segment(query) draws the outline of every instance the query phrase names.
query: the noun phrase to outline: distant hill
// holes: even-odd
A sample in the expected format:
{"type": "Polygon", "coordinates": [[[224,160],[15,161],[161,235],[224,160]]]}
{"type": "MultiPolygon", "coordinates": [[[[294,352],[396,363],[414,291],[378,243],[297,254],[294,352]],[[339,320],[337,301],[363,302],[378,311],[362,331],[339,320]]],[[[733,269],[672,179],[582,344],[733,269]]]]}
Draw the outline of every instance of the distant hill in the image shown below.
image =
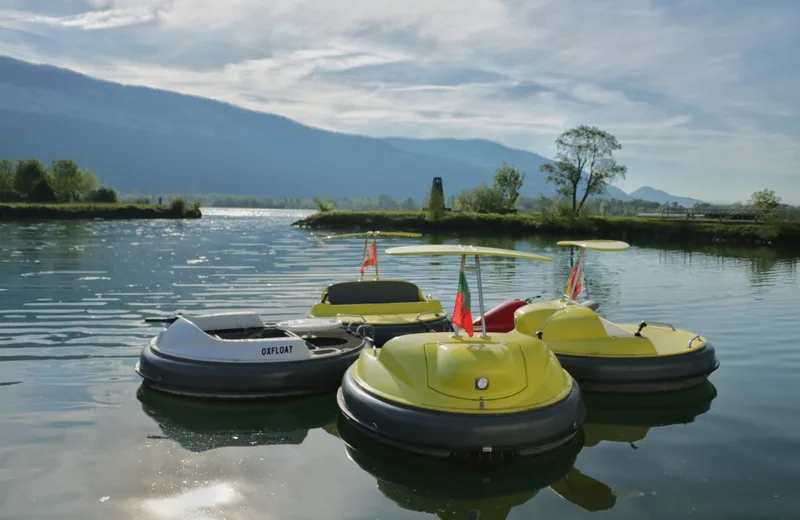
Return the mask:
{"type": "Polygon", "coordinates": [[[629,196],[631,198],[669,204],[676,202],[681,206],[688,208],[690,208],[697,203],[703,203],[704,201],[687,197],[676,196],[663,191],[648,186],[644,186],[630,193],[629,196]]]}
{"type": "MultiPolygon", "coordinates": [[[[128,86],[92,78],[66,69],[32,64],[0,55],[0,158],[23,159],[36,157],[48,163],[56,158],[69,158],[96,171],[102,181],[123,192],[166,193],[218,193],[291,197],[324,196],[374,197],[383,192],[397,199],[411,196],[419,200],[427,195],[433,176],[442,176],[446,197],[483,182],[491,182],[493,172],[505,161],[527,172],[523,195],[552,195],[555,191],[538,168],[549,160],[534,153],[511,148],[486,140],[375,138],[326,131],[303,125],[281,116],[242,109],[226,103],[151,88],[128,86]]],[[[606,196],[627,200],[631,197],[611,185],[606,196]]]]}

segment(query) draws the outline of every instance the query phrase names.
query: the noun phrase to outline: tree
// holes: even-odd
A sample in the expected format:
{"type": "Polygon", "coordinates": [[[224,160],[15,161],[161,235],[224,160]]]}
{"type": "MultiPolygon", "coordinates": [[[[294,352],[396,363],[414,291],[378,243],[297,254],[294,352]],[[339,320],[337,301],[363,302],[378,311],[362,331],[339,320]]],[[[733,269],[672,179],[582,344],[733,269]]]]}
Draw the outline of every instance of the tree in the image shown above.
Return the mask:
{"type": "Polygon", "coordinates": [[[753,207],[766,210],[775,209],[779,207],[781,203],[781,199],[777,196],[773,190],[765,189],[753,193],[750,198],[750,203],[753,207]]]}
{"type": "Polygon", "coordinates": [[[75,162],[71,160],[60,159],[53,161],[52,166],[53,179],[52,186],[57,198],[58,202],[71,202],[81,200],[86,184],[88,184],[86,179],[75,162]]]}
{"type": "Polygon", "coordinates": [[[7,199],[11,201],[13,193],[15,174],[15,170],[14,163],[8,159],[2,159],[0,162],[0,202],[7,199]]]}
{"type": "Polygon", "coordinates": [[[542,165],[539,170],[548,174],[547,182],[552,182],[557,186],[559,193],[571,198],[573,215],[580,211],[589,195],[604,193],[607,185],[619,177],[625,178],[627,167],[617,164],[613,156],[613,152],[622,148],[614,136],[596,127],[582,125],[561,134],[556,141],[558,151],[554,163],[542,165]],[[578,188],[583,178],[586,178],[584,192],[578,204],[578,188]],[[585,170],[589,176],[584,175],[585,170]]]}
{"type": "Polygon", "coordinates": [[[27,199],[29,202],[48,203],[58,202],[57,201],[56,195],[52,187],[50,179],[46,176],[38,181],[29,194],[27,199]]]}
{"type": "Polygon", "coordinates": [[[82,178],[80,185],[80,193],[82,198],[86,198],[92,191],[99,189],[100,183],[96,174],[90,168],[80,168],[80,171],[82,178]]]}
{"type": "Polygon", "coordinates": [[[34,188],[38,185],[40,181],[47,180],[48,175],[46,167],[39,160],[33,159],[31,160],[22,160],[18,162],[15,174],[14,187],[17,192],[26,198],[30,196],[34,188]]]}
{"type": "Polygon", "coordinates": [[[502,165],[496,172],[494,178],[494,189],[498,191],[503,201],[503,205],[507,208],[512,209],[515,207],[519,195],[519,191],[524,183],[525,173],[518,170],[513,166],[507,165],[504,161],[502,165]]]}
{"type": "MultiPolygon", "coordinates": [[[[116,203],[118,200],[118,195],[116,191],[109,187],[103,186],[99,188],[89,193],[89,194],[85,199],[90,202],[101,203],[116,203]]],[[[145,203],[149,203],[149,200],[145,200],[145,203]]]]}
{"type": "Polygon", "coordinates": [[[470,212],[479,212],[494,213],[498,212],[504,208],[504,201],[503,194],[496,188],[483,183],[471,190],[464,190],[458,195],[456,203],[460,210],[470,212]]]}

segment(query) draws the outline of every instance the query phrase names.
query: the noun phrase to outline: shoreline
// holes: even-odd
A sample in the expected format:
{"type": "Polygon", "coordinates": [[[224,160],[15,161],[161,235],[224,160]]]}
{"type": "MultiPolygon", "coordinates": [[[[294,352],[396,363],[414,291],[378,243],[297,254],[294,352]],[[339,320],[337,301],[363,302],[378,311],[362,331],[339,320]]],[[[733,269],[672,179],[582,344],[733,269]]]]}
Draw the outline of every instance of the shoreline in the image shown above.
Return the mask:
{"type": "Polygon", "coordinates": [[[292,227],[344,231],[390,230],[431,233],[447,235],[486,236],[501,236],[511,238],[522,238],[540,236],[604,239],[622,240],[632,244],[651,245],[683,244],[752,246],[800,250],[800,224],[758,224],[703,222],[636,217],[591,216],[574,220],[542,218],[535,214],[506,214],[448,213],[437,221],[428,221],[424,212],[401,211],[331,211],[312,215],[293,223],[292,227]]]}
{"type": "Polygon", "coordinates": [[[203,216],[199,209],[186,208],[179,211],[168,205],[150,205],[119,203],[78,203],[54,204],[0,203],[0,221],[29,220],[67,220],[90,219],[118,220],[153,219],[198,219],[203,216]]]}

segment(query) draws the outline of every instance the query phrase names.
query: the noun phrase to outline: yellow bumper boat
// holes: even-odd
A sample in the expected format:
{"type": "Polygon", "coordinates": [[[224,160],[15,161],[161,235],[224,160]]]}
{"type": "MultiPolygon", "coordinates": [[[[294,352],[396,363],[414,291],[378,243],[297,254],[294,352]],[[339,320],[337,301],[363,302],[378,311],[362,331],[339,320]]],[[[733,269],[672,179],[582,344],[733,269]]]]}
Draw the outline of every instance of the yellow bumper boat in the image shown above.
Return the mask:
{"type": "Polygon", "coordinates": [[[510,452],[525,455],[547,451],[567,442],[577,434],[585,416],[585,409],[578,386],[543,342],[536,336],[515,332],[474,335],[470,306],[470,293],[464,272],[476,271],[481,316],[484,311],[479,259],[483,256],[511,257],[550,262],[551,258],[509,250],[459,245],[429,245],[392,248],[385,251],[391,255],[456,255],[461,257],[458,294],[452,320],[456,332],[424,333],[399,336],[387,341],[381,349],[372,348],[361,352],[358,359],[345,373],[337,398],[342,414],[363,432],[384,443],[429,455],[446,457],[455,453],[474,452],[510,452]],[[475,266],[466,266],[467,255],[475,258],[475,266]],[[466,328],[467,335],[459,333],[458,327],[466,328]]]}
{"type": "Polygon", "coordinates": [[[320,302],[316,303],[308,313],[310,318],[335,318],[350,328],[364,327],[372,337],[376,347],[380,347],[391,338],[401,335],[425,332],[452,332],[452,325],[439,300],[424,296],[419,287],[408,281],[379,279],[377,245],[377,237],[421,237],[418,233],[370,231],[362,233],[353,233],[328,236],[324,240],[365,237],[362,267],[360,280],[332,284],[323,290],[320,302]],[[371,280],[364,280],[364,272],[370,267],[375,267],[375,277],[371,280]]]}
{"type": "Polygon", "coordinates": [[[719,365],[714,348],[705,337],[661,322],[643,321],[638,324],[614,324],[595,313],[596,304],[588,306],[575,300],[581,289],[581,278],[586,250],[621,251],[630,247],[626,242],[603,240],[583,241],[560,241],[557,245],[579,247],[581,251],[573,269],[565,295],[561,300],[522,305],[514,313],[518,331],[531,335],[539,335],[556,355],[563,366],[580,384],[583,390],[606,392],[653,392],[670,391],[689,387],[702,383],[719,365]]]}

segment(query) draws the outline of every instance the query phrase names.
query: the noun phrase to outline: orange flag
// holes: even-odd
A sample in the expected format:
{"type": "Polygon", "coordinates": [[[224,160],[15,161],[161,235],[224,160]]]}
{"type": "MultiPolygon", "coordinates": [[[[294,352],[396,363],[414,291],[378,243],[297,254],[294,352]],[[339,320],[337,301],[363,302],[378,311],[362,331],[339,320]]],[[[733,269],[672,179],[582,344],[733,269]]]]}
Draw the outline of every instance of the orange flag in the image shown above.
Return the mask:
{"type": "Polygon", "coordinates": [[[363,274],[367,267],[376,265],[377,250],[376,243],[373,242],[371,246],[365,253],[364,257],[360,271],[363,274]]]}
{"type": "Polygon", "coordinates": [[[580,292],[582,288],[581,283],[581,259],[579,258],[576,262],[573,268],[569,281],[567,293],[572,299],[576,299],[580,292]]]}

